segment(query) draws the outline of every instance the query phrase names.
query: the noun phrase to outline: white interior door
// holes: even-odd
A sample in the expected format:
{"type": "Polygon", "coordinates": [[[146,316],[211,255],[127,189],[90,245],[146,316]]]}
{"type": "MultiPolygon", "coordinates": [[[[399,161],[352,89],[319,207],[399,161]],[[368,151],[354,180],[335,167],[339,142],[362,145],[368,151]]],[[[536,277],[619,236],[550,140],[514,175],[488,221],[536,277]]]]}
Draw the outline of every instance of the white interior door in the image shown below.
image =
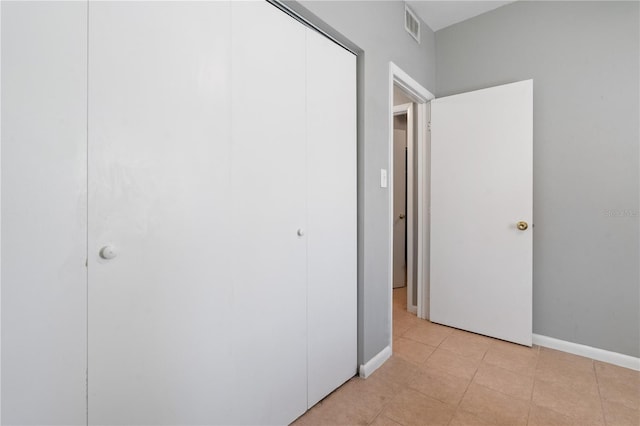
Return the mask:
{"type": "Polygon", "coordinates": [[[531,345],[532,333],[532,80],[438,99],[431,101],[431,204],[430,317],[431,321],[525,345],[531,345]],[[517,226],[520,221],[528,223],[527,229],[521,230],[517,226]]]}
{"type": "Polygon", "coordinates": [[[313,30],[306,28],[307,48],[307,103],[308,238],[308,407],[312,406],[356,373],[357,365],[357,267],[356,128],[356,57],[313,30]]]}
{"type": "Polygon", "coordinates": [[[233,235],[230,246],[235,308],[229,325],[233,331],[235,376],[236,380],[233,402],[236,424],[287,424],[307,409],[307,182],[306,164],[305,27],[268,3],[262,2],[233,2],[232,11],[232,150],[232,212],[231,225],[233,235]]]}
{"type": "Polygon", "coordinates": [[[229,389],[233,389],[237,355],[233,352],[232,341],[234,294],[232,284],[241,268],[232,268],[236,254],[221,242],[230,242],[234,214],[230,200],[232,163],[230,141],[231,122],[230,71],[231,46],[230,5],[226,2],[92,2],[89,9],[89,151],[88,404],[89,424],[225,424],[234,420],[229,389]],[[113,248],[103,253],[104,258],[99,255],[103,247],[113,248]]]}

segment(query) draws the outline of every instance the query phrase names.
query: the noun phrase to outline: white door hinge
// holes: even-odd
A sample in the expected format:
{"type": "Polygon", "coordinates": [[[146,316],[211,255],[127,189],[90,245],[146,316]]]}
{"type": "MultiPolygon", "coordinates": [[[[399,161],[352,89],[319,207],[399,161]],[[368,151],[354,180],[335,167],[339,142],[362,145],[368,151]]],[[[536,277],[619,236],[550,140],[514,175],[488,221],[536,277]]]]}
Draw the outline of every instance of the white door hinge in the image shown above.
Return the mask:
{"type": "Polygon", "coordinates": [[[427,131],[431,131],[431,123],[430,120],[427,124],[427,131]]]}

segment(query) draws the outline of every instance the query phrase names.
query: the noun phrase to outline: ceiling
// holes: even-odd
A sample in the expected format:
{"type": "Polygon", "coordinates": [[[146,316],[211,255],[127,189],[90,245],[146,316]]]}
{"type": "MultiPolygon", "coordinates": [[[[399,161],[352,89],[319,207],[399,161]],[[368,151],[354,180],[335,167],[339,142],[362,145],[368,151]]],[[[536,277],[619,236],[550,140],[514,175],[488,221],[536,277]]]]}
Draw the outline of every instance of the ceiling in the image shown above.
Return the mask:
{"type": "Polygon", "coordinates": [[[437,31],[443,28],[479,15],[502,6],[514,2],[512,1],[459,1],[455,0],[445,1],[415,0],[406,2],[410,7],[433,31],[437,31]]]}

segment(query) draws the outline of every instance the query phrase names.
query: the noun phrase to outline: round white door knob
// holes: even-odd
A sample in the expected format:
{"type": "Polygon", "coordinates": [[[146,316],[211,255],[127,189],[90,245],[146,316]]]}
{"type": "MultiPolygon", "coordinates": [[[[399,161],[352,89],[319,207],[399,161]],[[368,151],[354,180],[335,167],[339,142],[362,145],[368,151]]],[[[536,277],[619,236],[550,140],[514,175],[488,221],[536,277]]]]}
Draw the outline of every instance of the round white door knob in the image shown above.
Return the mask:
{"type": "Polygon", "coordinates": [[[100,251],[99,253],[101,258],[108,260],[115,258],[117,256],[117,252],[113,246],[104,246],[100,251]]]}
{"type": "Polygon", "coordinates": [[[300,236],[304,236],[305,233],[303,229],[298,229],[297,231],[297,235],[300,236]]]}

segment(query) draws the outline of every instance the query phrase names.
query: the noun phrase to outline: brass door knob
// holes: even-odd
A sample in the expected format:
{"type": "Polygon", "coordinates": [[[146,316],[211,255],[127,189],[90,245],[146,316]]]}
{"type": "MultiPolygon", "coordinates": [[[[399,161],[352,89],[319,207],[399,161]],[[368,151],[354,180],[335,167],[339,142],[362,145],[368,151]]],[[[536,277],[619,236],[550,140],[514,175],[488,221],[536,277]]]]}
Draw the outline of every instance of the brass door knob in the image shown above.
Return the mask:
{"type": "Polygon", "coordinates": [[[528,229],[528,225],[527,222],[523,221],[519,221],[517,224],[517,228],[522,231],[528,229]]]}

